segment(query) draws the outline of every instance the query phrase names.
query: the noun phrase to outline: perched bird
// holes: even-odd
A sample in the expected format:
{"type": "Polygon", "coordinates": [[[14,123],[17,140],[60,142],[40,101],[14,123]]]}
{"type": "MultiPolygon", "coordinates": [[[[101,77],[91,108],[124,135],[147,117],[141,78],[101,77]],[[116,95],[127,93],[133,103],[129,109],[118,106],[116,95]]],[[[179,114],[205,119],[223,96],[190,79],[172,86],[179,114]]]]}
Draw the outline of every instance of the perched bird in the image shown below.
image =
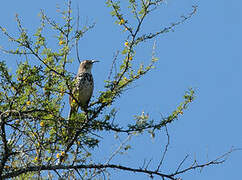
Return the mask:
{"type": "Polygon", "coordinates": [[[73,114],[77,113],[79,106],[84,111],[86,111],[88,106],[88,104],[92,96],[94,85],[94,83],[91,71],[93,63],[97,62],[99,61],[93,60],[85,60],[81,62],[79,66],[78,72],[74,80],[74,87],[72,91],[72,97],[70,94],[69,98],[69,102],[71,109],[70,108],[69,119],[73,114]]]}

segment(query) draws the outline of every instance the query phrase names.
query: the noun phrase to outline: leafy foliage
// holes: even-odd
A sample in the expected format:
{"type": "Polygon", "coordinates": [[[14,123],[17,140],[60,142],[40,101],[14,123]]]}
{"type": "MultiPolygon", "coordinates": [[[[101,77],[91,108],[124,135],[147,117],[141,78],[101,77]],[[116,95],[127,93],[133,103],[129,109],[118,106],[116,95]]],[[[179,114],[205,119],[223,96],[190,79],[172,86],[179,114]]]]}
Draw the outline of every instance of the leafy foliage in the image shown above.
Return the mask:
{"type": "MultiPolygon", "coordinates": [[[[157,9],[164,0],[128,0],[128,8],[132,15],[131,17],[125,15],[122,11],[122,2],[107,0],[106,5],[111,8],[111,14],[115,19],[115,23],[123,28],[128,34],[122,50],[122,60],[119,66],[119,71],[114,74],[111,68],[109,78],[105,80],[105,86],[98,97],[90,104],[87,112],[82,112],[69,119],[63,116],[63,111],[66,104],[62,101],[66,95],[70,96],[78,102],[72,94],[73,76],[66,68],[67,64],[72,63],[74,58],[70,56],[72,51],[76,51],[77,59],[80,63],[78,52],[78,43],[87,31],[94,27],[94,25],[86,26],[74,30],[74,19],[71,8],[71,1],[67,4],[67,9],[63,11],[59,10],[63,20],[62,24],[57,23],[42,11],[40,13],[40,26],[33,35],[28,34],[17,15],[16,20],[19,32],[18,37],[12,37],[4,27],[0,26],[1,31],[12,43],[17,44],[16,48],[7,50],[2,48],[4,52],[20,57],[15,73],[11,73],[4,60],[0,62],[0,74],[1,78],[0,85],[1,90],[0,97],[0,174],[2,178],[18,177],[25,178],[36,176],[40,177],[42,171],[49,170],[48,178],[52,178],[54,173],[60,176],[57,170],[64,170],[62,176],[68,178],[78,176],[85,178],[92,178],[110,168],[146,173],[152,176],[156,175],[173,180],[176,174],[166,175],[156,171],[139,170],[106,163],[98,165],[93,164],[92,149],[97,147],[101,139],[95,133],[102,131],[120,134],[124,133],[129,135],[140,134],[145,131],[155,137],[155,131],[159,131],[180,117],[194,99],[194,89],[189,89],[184,96],[184,100],[169,116],[156,121],[152,120],[148,114],[135,115],[135,123],[122,127],[114,121],[116,117],[117,110],[112,105],[132,83],[136,81],[153,69],[155,64],[158,59],[155,55],[155,45],[149,65],[139,64],[137,67],[136,56],[136,48],[139,44],[171,30],[176,26],[188,19],[196,12],[196,8],[186,17],[170,26],[153,33],[140,34],[143,23],[148,14],[157,9]],[[44,32],[52,30],[56,33],[56,41],[59,48],[55,49],[49,46],[49,41],[44,32]],[[106,108],[108,113],[103,113],[106,108]],[[134,19],[136,23],[131,23],[134,19]]],[[[122,144],[119,150],[128,151],[132,146],[122,144]]],[[[116,153],[110,157],[109,162],[116,153]]],[[[116,63],[114,57],[113,64],[116,63]]]]}

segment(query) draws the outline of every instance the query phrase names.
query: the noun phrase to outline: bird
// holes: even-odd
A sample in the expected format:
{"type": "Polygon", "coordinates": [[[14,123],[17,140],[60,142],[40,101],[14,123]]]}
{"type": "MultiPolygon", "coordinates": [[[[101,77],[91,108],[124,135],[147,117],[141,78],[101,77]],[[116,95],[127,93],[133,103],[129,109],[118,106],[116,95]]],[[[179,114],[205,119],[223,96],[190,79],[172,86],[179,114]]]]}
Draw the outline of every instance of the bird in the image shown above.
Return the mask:
{"type": "Polygon", "coordinates": [[[94,85],[93,77],[91,72],[93,64],[100,61],[94,60],[85,60],[80,63],[78,71],[76,76],[74,79],[74,86],[69,97],[70,110],[69,117],[70,119],[71,117],[71,116],[77,113],[79,107],[85,112],[87,111],[88,105],[93,93],[94,85]]]}

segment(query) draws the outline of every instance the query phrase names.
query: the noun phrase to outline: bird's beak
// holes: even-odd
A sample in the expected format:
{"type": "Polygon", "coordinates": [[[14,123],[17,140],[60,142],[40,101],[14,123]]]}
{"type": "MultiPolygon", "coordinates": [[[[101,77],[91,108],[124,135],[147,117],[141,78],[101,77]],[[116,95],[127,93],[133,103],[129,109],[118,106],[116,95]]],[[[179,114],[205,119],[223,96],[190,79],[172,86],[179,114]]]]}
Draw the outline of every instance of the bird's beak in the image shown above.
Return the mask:
{"type": "Polygon", "coordinates": [[[98,60],[92,60],[92,63],[100,62],[98,60]]]}

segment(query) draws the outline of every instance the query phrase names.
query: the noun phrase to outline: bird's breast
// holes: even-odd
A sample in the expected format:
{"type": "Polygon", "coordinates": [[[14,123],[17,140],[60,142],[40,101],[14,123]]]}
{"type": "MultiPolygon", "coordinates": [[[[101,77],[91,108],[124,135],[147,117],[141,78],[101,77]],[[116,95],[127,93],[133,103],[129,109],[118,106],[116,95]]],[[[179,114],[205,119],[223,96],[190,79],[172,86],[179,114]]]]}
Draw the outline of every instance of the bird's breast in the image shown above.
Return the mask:
{"type": "Polygon", "coordinates": [[[79,89],[93,87],[93,78],[91,74],[87,73],[82,73],[84,74],[79,74],[81,75],[77,76],[77,85],[79,89]]]}
{"type": "Polygon", "coordinates": [[[78,98],[81,104],[86,104],[90,99],[92,95],[94,86],[93,79],[92,75],[88,73],[84,73],[77,76],[77,89],[79,96],[79,98],[78,98]]]}

